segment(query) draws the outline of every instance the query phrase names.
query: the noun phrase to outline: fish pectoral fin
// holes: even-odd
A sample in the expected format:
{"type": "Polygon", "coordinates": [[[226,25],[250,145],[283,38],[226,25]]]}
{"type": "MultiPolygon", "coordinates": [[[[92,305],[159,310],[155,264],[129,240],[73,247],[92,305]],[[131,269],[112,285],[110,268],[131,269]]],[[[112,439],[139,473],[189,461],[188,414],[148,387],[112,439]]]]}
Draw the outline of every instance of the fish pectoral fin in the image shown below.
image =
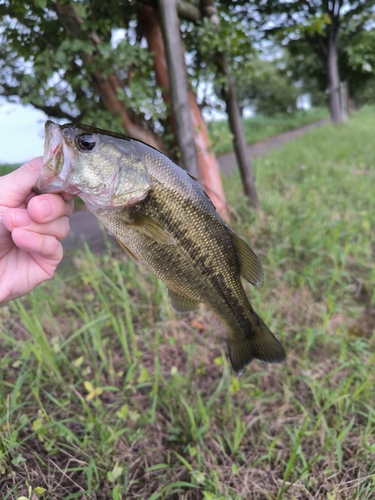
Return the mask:
{"type": "Polygon", "coordinates": [[[132,219],[131,224],[139,231],[144,234],[148,236],[157,242],[161,244],[172,245],[176,245],[176,241],[174,239],[166,229],[162,227],[159,223],[150,217],[139,212],[134,212],[132,215],[132,219]]]}
{"type": "Polygon", "coordinates": [[[174,291],[167,287],[169,299],[174,310],[179,313],[183,313],[191,311],[197,309],[199,302],[192,299],[184,295],[174,291]]]}
{"type": "Polygon", "coordinates": [[[125,251],[134,262],[138,265],[142,265],[141,261],[135,255],[128,247],[117,238],[116,239],[119,244],[125,251]]]}
{"type": "Polygon", "coordinates": [[[255,358],[268,363],[279,363],[285,361],[286,355],[282,346],[260,317],[254,313],[252,320],[252,330],[245,338],[242,333],[240,335],[233,331],[228,340],[228,348],[230,360],[233,368],[238,374],[241,374],[246,365],[255,358]]]}
{"type": "Polygon", "coordinates": [[[248,281],[255,286],[259,286],[263,283],[264,277],[264,272],[263,267],[260,261],[256,255],[246,242],[231,229],[227,228],[231,237],[233,243],[237,251],[238,256],[240,261],[240,270],[242,277],[248,281]]]}

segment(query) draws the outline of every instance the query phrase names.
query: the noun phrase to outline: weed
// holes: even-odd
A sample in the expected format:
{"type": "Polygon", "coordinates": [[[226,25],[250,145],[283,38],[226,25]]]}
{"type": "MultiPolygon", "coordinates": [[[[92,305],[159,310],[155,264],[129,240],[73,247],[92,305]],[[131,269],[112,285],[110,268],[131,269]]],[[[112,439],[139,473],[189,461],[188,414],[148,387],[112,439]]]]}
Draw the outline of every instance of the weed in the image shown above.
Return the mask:
{"type": "Polygon", "coordinates": [[[262,211],[258,216],[238,196],[241,182],[237,173],[225,180],[227,196],[238,216],[233,227],[248,240],[265,265],[265,285],[259,290],[246,286],[253,305],[284,344],[288,355],[287,363],[276,367],[253,361],[240,379],[232,373],[226,354],[224,329],[215,316],[203,306],[195,313],[177,317],[169,305],[164,286],[142,267],[136,267],[116,246],[97,257],[87,247],[72,255],[53,279],[22,298],[1,307],[0,358],[0,490],[5,498],[76,499],[201,499],[205,500],[292,499],[373,499],[375,480],[375,412],[373,392],[375,378],[374,329],[375,324],[374,199],[375,153],[373,146],[374,110],[369,107],[351,118],[348,126],[323,126],[254,164],[262,211]]]}

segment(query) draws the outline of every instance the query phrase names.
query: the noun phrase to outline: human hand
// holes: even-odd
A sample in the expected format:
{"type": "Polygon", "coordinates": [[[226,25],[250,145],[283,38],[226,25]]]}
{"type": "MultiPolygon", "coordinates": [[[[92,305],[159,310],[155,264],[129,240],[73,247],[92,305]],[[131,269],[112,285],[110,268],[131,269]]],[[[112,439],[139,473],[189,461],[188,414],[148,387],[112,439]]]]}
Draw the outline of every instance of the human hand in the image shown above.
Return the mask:
{"type": "Polygon", "coordinates": [[[69,222],[68,217],[73,211],[73,205],[72,196],[67,194],[50,194],[34,195],[32,189],[40,173],[42,162],[42,157],[37,157],[13,172],[0,178],[0,303],[19,297],[30,291],[42,282],[51,278],[63,255],[61,240],[66,237],[69,231],[69,222]]]}

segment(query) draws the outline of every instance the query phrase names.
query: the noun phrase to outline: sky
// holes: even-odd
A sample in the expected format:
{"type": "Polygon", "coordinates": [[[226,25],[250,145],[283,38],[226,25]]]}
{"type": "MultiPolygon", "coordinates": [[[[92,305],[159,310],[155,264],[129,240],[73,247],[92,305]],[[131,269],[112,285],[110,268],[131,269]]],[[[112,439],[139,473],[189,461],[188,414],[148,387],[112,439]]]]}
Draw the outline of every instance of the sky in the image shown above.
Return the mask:
{"type": "Polygon", "coordinates": [[[22,163],[33,158],[33,157],[43,155],[44,149],[44,123],[49,118],[42,112],[37,110],[31,106],[23,106],[16,104],[12,104],[1,100],[0,103],[0,163],[22,163]]]}

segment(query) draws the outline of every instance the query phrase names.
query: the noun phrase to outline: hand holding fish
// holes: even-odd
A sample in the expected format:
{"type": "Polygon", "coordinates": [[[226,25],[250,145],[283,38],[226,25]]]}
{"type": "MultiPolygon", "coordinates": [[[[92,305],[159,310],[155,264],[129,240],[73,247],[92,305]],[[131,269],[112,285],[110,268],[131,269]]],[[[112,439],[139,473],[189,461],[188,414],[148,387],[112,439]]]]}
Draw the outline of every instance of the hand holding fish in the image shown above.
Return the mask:
{"type": "Polygon", "coordinates": [[[26,294],[42,282],[52,277],[57,266],[62,259],[63,251],[60,241],[67,236],[69,229],[68,217],[73,211],[72,195],[64,194],[45,194],[37,196],[31,191],[41,170],[42,162],[42,157],[38,157],[25,164],[14,172],[0,178],[0,303],[8,301],[26,294]]]}

